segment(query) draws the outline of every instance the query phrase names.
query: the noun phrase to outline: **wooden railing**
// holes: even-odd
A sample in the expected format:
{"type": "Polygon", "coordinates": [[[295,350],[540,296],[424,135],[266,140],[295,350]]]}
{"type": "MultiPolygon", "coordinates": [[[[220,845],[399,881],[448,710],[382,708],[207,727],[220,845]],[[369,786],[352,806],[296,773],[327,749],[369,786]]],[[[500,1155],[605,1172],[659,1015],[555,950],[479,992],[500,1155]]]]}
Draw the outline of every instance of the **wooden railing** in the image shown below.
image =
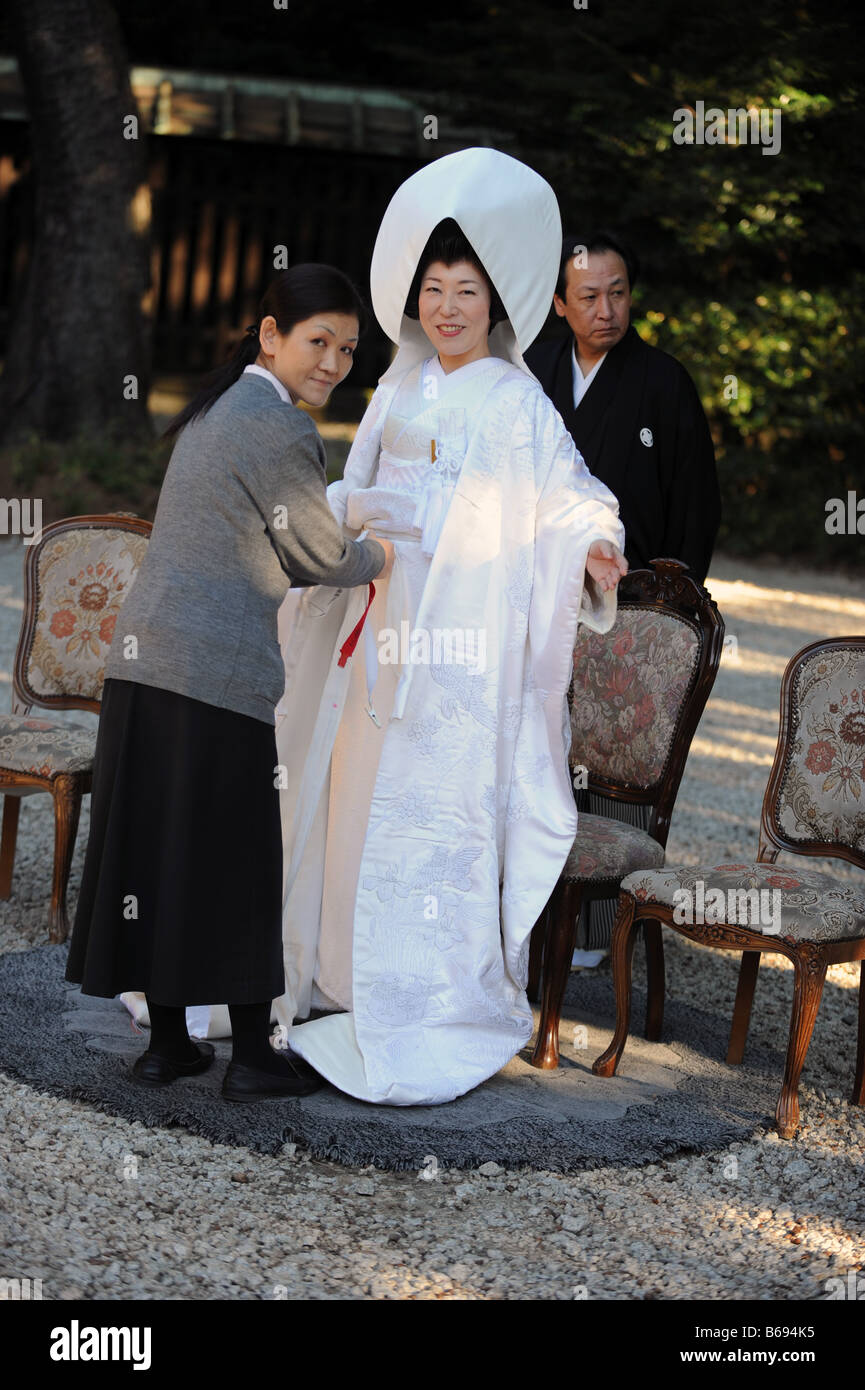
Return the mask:
{"type": "MultiPolygon", "coordinates": [[[[132,66],[129,77],[145,133],[241,141],[416,158],[425,161],[471,144],[497,144],[488,131],[465,131],[441,122],[431,100],[425,105],[423,97],[410,99],[388,90],[171,69],[132,66]]],[[[0,120],[27,120],[27,108],[15,58],[0,56],[0,120]]]]}

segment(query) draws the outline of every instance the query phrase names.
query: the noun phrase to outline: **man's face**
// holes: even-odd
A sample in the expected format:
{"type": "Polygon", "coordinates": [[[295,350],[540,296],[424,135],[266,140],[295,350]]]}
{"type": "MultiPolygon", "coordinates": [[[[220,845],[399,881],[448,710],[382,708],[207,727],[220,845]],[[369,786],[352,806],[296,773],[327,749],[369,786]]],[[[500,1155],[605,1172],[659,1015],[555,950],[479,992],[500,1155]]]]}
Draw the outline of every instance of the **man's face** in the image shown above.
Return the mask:
{"type": "Polygon", "coordinates": [[[621,257],[612,251],[587,254],[585,268],[579,268],[572,257],[567,266],[566,296],[563,301],[558,294],[554,296],[555,312],[565,319],[573,332],[580,354],[587,357],[598,357],[621,340],[629,326],[631,298],[626,267],[621,257]]]}

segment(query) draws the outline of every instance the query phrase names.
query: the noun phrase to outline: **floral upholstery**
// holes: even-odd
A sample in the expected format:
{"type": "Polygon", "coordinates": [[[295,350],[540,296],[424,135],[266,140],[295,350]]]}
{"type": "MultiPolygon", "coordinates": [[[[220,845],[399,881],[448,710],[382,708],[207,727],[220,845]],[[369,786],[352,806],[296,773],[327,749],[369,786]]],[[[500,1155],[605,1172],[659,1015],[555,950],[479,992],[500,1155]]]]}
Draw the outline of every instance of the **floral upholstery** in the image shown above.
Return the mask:
{"type": "Polygon", "coordinates": [[[44,719],[11,715],[0,715],[0,777],[5,772],[19,772],[48,777],[60,773],[84,772],[91,769],[96,741],[96,730],[69,722],[59,723],[44,719]]]}
{"type": "Polygon", "coordinates": [[[118,614],[148,545],[148,536],[124,530],[91,526],[62,531],[43,540],[37,560],[36,585],[37,618],[33,636],[26,656],[25,683],[34,699],[62,695],[100,700],[105,666],[118,614]]]}
{"type": "Polygon", "coordinates": [[[577,835],[562,873],[563,879],[584,881],[599,880],[619,880],[636,869],[664,865],[665,849],[642,829],[614,819],[580,812],[577,835]]]}
{"type": "Polygon", "coordinates": [[[704,914],[706,923],[722,922],[732,926],[736,924],[794,941],[826,942],[865,937],[865,883],[861,888],[844,885],[829,875],[815,870],[781,867],[770,864],[731,864],[711,867],[691,866],[628,874],[620,887],[633,895],[638,904],[657,903],[675,907],[674,893],[681,888],[689,892],[695,905],[699,904],[699,883],[705,898],[713,888],[724,893],[727,906],[731,905],[729,890],[779,891],[780,920],[752,921],[745,915],[727,917],[722,913],[713,913],[711,903],[706,903],[704,914]]]}
{"type": "Polygon", "coordinates": [[[570,693],[571,729],[571,763],[615,783],[647,790],[659,781],[667,763],[679,717],[699,660],[701,639],[696,629],[679,616],[623,605],[609,634],[588,633],[579,640],[574,651],[574,675],[570,693]]]}
{"type": "Polygon", "coordinates": [[[775,800],[769,810],[783,839],[798,843],[821,843],[844,846],[865,854],[865,651],[851,647],[823,650],[802,661],[795,674],[791,692],[791,733],[789,753],[775,800]]]}

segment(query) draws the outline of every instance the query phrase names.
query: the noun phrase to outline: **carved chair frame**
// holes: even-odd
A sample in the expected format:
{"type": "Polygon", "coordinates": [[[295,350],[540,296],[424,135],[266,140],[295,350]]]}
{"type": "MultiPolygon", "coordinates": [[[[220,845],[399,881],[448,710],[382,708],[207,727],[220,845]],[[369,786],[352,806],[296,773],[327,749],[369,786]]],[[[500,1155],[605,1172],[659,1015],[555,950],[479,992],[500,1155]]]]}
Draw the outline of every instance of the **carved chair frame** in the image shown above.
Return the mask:
{"type": "MultiPolygon", "coordinates": [[[[674,922],[670,905],[638,901],[626,890],[622,890],[612,940],[612,966],[616,997],[616,1028],[608,1049],[593,1063],[593,1071],[600,1076],[614,1076],[627,1040],[631,1005],[631,967],[636,927],[641,921],[648,940],[660,938],[663,923],[684,937],[718,949],[743,951],[726,1061],[738,1065],[743,1058],[762,952],[785,954],[794,964],[794,989],[784,1075],[775,1114],[775,1126],[783,1139],[793,1138],[799,1125],[798,1085],[816,1020],[828,966],[837,963],[860,962],[860,979],[857,1047],[851,1103],[865,1106],[865,937],[821,942],[769,936],[740,925],[720,923],[698,925],[674,922]]],[[[795,679],[802,665],[825,652],[847,648],[865,652],[865,637],[821,639],[800,650],[789,662],[781,682],[779,732],[775,755],[762,804],[757,863],[775,863],[781,850],[804,855],[841,858],[865,869],[865,855],[854,847],[815,839],[804,843],[786,836],[774,816],[780,788],[791,763],[799,723],[794,701],[795,679]]],[[[663,1026],[664,992],[663,956],[660,968],[649,969],[645,1037],[659,1041],[663,1026]]]]}
{"type": "MultiPolygon", "coordinates": [[[[680,707],[663,768],[653,783],[644,789],[604,777],[600,771],[588,768],[587,790],[613,799],[653,808],[647,833],[665,848],[675,801],[693,738],[719,670],[725,624],[710,593],[687,574],[685,565],[675,559],[655,559],[650,569],[630,572],[619,584],[618,609],[653,611],[686,622],[699,638],[697,660],[680,707]]],[[[541,1021],[531,1063],[542,1069],[556,1069],[559,1064],[559,1029],[562,1006],[581,907],[585,901],[616,896],[620,877],[581,881],[563,873],[531,935],[528,996],[535,1001],[542,989],[541,1021]]],[[[663,974],[663,948],[660,931],[646,933],[647,967],[652,975],[663,974]]]]}
{"type": "MultiPolygon", "coordinates": [[[[3,797],[2,831],[0,835],[0,899],[9,899],[11,890],[21,797],[48,791],[54,800],[55,834],[49,933],[51,942],[62,942],[68,937],[69,925],[66,904],[66,892],[83,796],[91,791],[92,771],[64,772],[45,775],[0,768],[0,793],[3,797]]],[[[98,713],[102,703],[94,698],[71,695],[42,695],[33,690],[26,674],[35,636],[40,600],[39,561],[44,545],[65,532],[90,529],[119,530],[149,536],[153,523],[128,513],[90,514],[63,519],[43,527],[39,541],[28,547],[24,563],[24,612],[13,668],[12,713],[26,717],[34,705],[45,709],[72,708],[98,713]]]]}

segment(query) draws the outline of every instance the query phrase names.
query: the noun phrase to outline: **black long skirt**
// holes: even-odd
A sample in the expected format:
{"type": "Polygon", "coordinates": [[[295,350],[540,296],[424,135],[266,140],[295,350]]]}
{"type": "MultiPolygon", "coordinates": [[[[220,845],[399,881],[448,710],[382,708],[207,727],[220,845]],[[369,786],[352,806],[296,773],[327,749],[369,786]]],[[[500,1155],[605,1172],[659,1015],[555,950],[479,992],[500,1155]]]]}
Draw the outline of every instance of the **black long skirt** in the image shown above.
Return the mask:
{"type": "Polygon", "coordinates": [[[273,999],[285,992],[282,947],[282,845],[274,727],[260,720],[161,689],[125,680],[107,679],[104,686],[93,773],[90,834],[65,975],[88,995],[111,997],[126,991],[143,991],[152,1001],[167,1005],[249,1003],[273,999]]]}

